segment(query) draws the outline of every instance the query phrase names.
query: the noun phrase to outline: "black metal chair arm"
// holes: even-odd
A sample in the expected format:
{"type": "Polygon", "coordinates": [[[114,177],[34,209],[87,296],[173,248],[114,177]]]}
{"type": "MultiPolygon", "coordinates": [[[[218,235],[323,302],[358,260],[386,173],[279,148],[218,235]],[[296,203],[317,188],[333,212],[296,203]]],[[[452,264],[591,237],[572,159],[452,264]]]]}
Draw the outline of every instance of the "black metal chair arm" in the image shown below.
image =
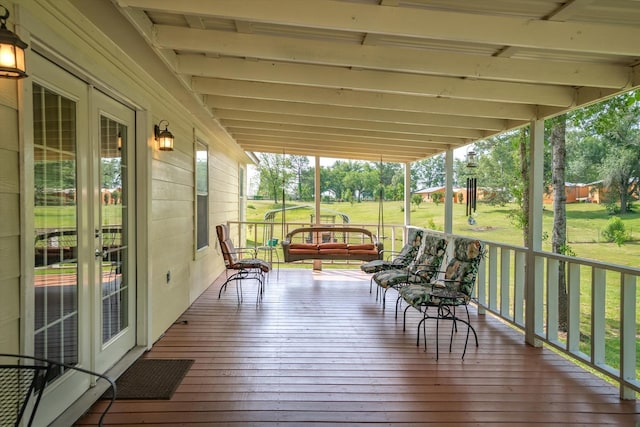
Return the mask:
{"type": "Polygon", "coordinates": [[[234,255],[235,255],[242,259],[244,254],[251,254],[250,258],[257,258],[257,253],[258,249],[255,247],[235,247],[236,251],[229,254],[234,255]]]}
{"type": "Polygon", "coordinates": [[[108,376],[76,366],[49,359],[45,359],[32,356],[16,354],[0,353],[0,359],[12,359],[13,363],[0,363],[0,387],[10,393],[14,393],[14,397],[18,405],[16,414],[1,414],[2,420],[11,417],[16,426],[21,424],[27,408],[32,398],[34,399],[30,416],[26,425],[31,426],[33,422],[42,397],[47,384],[59,374],[61,370],[72,370],[90,375],[108,382],[112,392],[110,400],[99,418],[98,425],[102,427],[104,418],[116,399],[117,388],[115,382],[108,376]]]}

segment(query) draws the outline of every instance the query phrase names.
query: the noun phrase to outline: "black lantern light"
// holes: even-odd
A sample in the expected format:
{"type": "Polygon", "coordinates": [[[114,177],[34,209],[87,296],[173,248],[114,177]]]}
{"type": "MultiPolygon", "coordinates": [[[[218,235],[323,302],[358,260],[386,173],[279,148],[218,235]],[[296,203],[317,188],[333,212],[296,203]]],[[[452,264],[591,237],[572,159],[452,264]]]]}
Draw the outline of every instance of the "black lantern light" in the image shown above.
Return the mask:
{"type": "Polygon", "coordinates": [[[162,151],[173,151],[174,138],[172,134],[168,129],[169,122],[165,120],[161,120],[158,125],[154,125],[154,132],[155,140],[158,141],[158,149],[162,151]],[[166,123],[164,129],[161,131],[160,127],[164,123],[166,123]]]}
{"type": "Polygon", "coordinates": [[[5,13],[0,18],[0,77],[16,79],[20,79],[27,76],[26,72],[25,55],[24,49],[29,45],[24,42],[14,33],[7,29],[6,22],[10,15],[9,10],[0,4],[0,9],[4,9],[5,13]]]}

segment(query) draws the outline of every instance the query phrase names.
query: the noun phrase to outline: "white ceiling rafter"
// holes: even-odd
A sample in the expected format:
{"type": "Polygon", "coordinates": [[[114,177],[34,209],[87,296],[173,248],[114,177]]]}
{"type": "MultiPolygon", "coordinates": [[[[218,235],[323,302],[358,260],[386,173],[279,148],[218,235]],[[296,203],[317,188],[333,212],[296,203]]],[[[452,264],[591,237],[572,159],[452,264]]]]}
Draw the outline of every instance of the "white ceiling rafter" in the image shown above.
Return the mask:
{"type": "Polygon", "coordinates": [[[161,49],[174,49],[179,51],[196,50],[200,52],[231,56],[251,57],[277,61],[303,62],[309,64],[325,64],[344,67],[355,66],[365,69],[381,70],[467,78],[531,83],[620,88],[628,83],[632,67],[602,63],[549,61],[536,61],[436,51],[426,53],[421,49],[392,46],[368,46],[339,43],[333,41],[301,40],[289,37],[234,33],[222,31],[192,29],[160,25],[155,27],[154,45],[161,49]]]}
{"type": "Polygon", "coordinates": [[[219,126],[246,151],[281,152],[285,144],[289,153],[372,160],[384,152],[386,160],[402,162],[417,160],[528,124],[530,120],[549,117],[640,86],[640,2],[633,0],[568,0],[564,1],[490,0],[479,2],[428,0],[218,0],[209,3],[196,0],[112,0],[203,108],[215,118],[214,127],[219,126]]]}

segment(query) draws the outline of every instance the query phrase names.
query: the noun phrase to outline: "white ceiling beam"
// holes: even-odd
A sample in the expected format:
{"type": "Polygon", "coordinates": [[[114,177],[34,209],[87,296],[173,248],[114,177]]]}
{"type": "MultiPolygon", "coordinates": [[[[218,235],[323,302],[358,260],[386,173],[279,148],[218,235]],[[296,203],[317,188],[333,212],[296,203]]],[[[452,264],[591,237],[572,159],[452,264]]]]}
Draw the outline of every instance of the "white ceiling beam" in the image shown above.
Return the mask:
{"type": "Polygon", "coordinates": [[[266,35],[242,34],[225,31],[202,30],[160,25],[155,27],[155,43],[158,48],[168,49],[200,51],[205,53],[283,61],[301,62],[339,66],[353,66],[361,68],[496,80],[578,86],[621,88],[629,83],[631,68],[619,65],[592,63],[515,59],[399,47],[363,45],[266,35]]]}
{"type": "Polygon", "coordinates": [[[376,150],[353,150],[349,146],[331,147],[318,146],[317,141],[301,144],[289,141],[272,140],[268,141],[240,140],[238,142],[245,151],[282,154],[284,152],[289,155],[309,155],[310,152],[315,156],[321,157],[379,162],[382,156],[384,162],[390,162],[407,163],[419,160],[436,155],[440,152],[426,149],[419,152],[407,153],[390,150],[386,150],[383,152],[376,150]]]}
{"type": "Polygon", "coordinates": [[[529,48],[620,55],[635,57],[640,56],[640,28],[632,26],[622,26],[581,22],[563,22],[508,16],[486,15],[414,8],[332,1],[310,2],[295,0],[280,0],[276,2],[259,0],[220,0],[205,2],[197,0],[116,0],[121,7],[130,7],[190,15],[199,15],[295,26],[401,36],[426,38],[529,48]]]}
{"type": "Polygon", "coordinates": [[[480,138],[485,136],[492,131],[499,131],[504,130],[504,122],[500,121],[503,127],[477,129],[469,126],[465,127],[460,126],[461,120],[452,118],[448,116],[430,115],[430,120],[424,123],[398,123],[394,121],[385,122],[360,119],[350,119],[331,117],[296,115],[267,112],[215,109],[215,115],[220,120],[229,119],[233,120],[256,121],[272,123],[286,123],[308,125],[314,125],[349,128],[354,129],[364,129],[423,134],[439,134],[462,137],[475,137],[480,138]],[[439,123],[440,118],[447,118],[443,122],[439,123]],[[453,127],[444,123],[454,123],[453,127]]]}
{"type": "Polygon", "coordinates": [[[435,124],[454,126],[456,119],[459,127],[495,129],[503,129],[503,123],[497,122],[492,118],[522,120],[529,120],[537,116],[536,106],[469,100],[458,100],[430,97],[324,88],[222,79],[194,77],[192,81],[192,87],[196,92],[207,95],[281,101],[374,109],[441,114],[466,117],[464,122],[455,117],[446,124],[441,121],[435,124]]]}
{"type": "Polygon", "coordinates": [[[281,114],[224,110],[216,110],[216,116],[224,127],[257,127],[268,126],[272,128],[282,128],[290,125],[297,126],[325,127],[339,129],[362,130],[405,134],[450,136],[455,137],[477,139],[485,137],[487,132],[480,130],[428,125],[408,124],[388,123],[359,120],[349,120],[338,118],[328,118],[285,115],[281,114]]]}
{"type": "MultiPolygon", "coordinates": [[[[430,112],[423,112],[383,110],[372,108],[346,107],[339,106],[281,101],[213,96],[207,95],[204,100],[211,109],[225,109],[249,111],[274,112],[286,114],[340,118],[348,118],[358,120],[366,120],[388,122],[422,124],[428,124],[432,114],[453,114],[452,121],[459,120],[461,127],[466,127],[465,122],[472,122],[479,117],[483,118],[490,114],[489,119],[498,119],[502,118],[501,122],[508,126],[506,119],[521,121],[530,119],[518,117],[509,117],[508,111],[504,113],[504,117],[497,116],[490,112],[485,112],[481,109],[477,109],[477,116],[473,117],[469,114],[452,112],[442,110],[430,112]]],[[[536,118],[539,110],[535,110],[535,114],[529,117],[536,118]]]]}
{"type": "Polygon", "coordinates": [[[571,106],[574,102],[575,90],[568,87],[465,79],[368,70],[354,70],[340,67],[285,63],[266,61],[251,61],[235,58],[213,58],[196,55],[178,55],[177,73],[196,76],[279,83],[338,88],[387,93],[395,93],[441,97],[459,99],[471,99],[513,103],[534,104],[565,107],[571,106]]]}
{"type": "Polygon", "coordinates": [[[206,29],[202,18],[198,16],[187,15],[186,14],[185,19],[190,28],[202,30],[206,29]]]}
{"type": "Polygon", "coordinates": [[[335,134],[323,134],[303,132],[280,130],[242,129],[237,132],[230,132],[236,139],[241,135],[257,137],[262,136],[280,138],[305,138],[311,140],[324,141],[322,140],[340,141],[346,143],[381,144],[386,144],[395,143],[402,147],[431,146],[441,149],[446,145],[460,146],[468,144],[473,141],[469,139],[435,136],[426,137],[421,141],[407,139],[402,139],[380,136],[378,137],[374,136],[352,135],[333,133],[335,134]]]}
{"type": "Polygon", "coordinates": [[[235,134],[237,140],[246,150],[247,141],[253,141],[254,144],[274,144],[279,147],[286,146],[293,146],[322,149],[326,151],[330,150],[335,151],[347,151],[353,153],[365,153],[370,152],[379,159],[381,153],[409,158],[413,157],[414,159],[421,158],[432,153],[441,152],[444,148],[454,147],[450,145],[434,144],[422,144],[407,146],[392,140],[374,141],[369,141],[365,142],[354,140],[349,141],[344,138],[339,139],[327,138],[311,138],[306,135],[294,136],[277,136],[242,134],[235,134]]]}
{"type": "Polygon", "coordinates": [[[558,21],[563,21],[573,16],[580,11],[584,9],[596,0],[570,0],[558,7],[556,10],[544,17],[545,20],[558,21]]]}
{"type": "Polygon", "coordinates": [[[469,141],[481,138],[466,138],[454,137],[443,132],[428,134],[422,134],[393,132],[376,130],[343,128],[338,128],[326,126],[315,126],[275,123],[270,123],[250,121],[224,120],[224,126],[232,133],[258,133],[274,131],[281,131],[290,134],[296,133],[301,134],[312,134],[333,137],[351,136],[367,138],[374,138],[401,141],[430,142],[435,138],[453,138],[448,143],[458,143],[464,140],[469,141]]]}

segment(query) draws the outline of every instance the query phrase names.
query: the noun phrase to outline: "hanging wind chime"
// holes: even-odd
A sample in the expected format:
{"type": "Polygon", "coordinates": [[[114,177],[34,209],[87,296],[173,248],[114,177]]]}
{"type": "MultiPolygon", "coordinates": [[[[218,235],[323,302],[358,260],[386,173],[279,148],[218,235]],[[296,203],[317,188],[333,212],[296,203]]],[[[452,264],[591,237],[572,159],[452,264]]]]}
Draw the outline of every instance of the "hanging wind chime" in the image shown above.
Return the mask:
{"type": "Polygon", "coordinates": [[[379,186],[378,193],[379,199],[378,222],[378,228],[377,232],[378,240],[382,242],[384,239],[384,210],[383,206],[384,196],[384,188],[382,176],[382,172],[383,166],[382,159],[381,157],[379,167],[379,186]]]}
{"type": "Polygon", "coordinates": [[[282,206],[281,223],[282,231],[281,229],[282,240],[284,240],[286,235],[285,232],[286,219],[285,218],[285,179],[286,181],[285,174],[285,151],[283,147],[282,162],[282,193],[281,198],[282,206]]]}
{"type": "Polygon", "coordinates": [[[474,216],[476,211],[477,191],[477,179],[474,172],[477,165],[476,153],[472,151],[467,153],[467,162],[466,166],[469,174],[466,181],[466,190],[467,195],[466,200],[466,214],[468,218],[468,225],[475,225],[476,222],[474,216]]]}

